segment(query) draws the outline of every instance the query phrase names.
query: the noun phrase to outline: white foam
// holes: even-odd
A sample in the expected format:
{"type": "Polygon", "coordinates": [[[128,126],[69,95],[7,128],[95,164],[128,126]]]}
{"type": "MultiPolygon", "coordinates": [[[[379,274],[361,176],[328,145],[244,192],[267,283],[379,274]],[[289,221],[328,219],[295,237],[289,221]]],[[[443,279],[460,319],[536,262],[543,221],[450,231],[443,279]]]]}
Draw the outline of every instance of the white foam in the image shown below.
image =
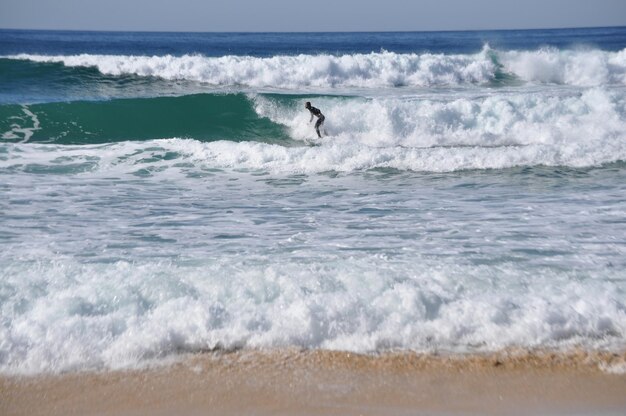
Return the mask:
{"type": "Polygon", "coordinates": [[[322,258],[306,265],[284,258],[269,257],[259,263],[232,256],[206,260],[194,267],[165,263],[80,264],[70,259],[7,262],[5,257],[1,273],[3,323],[0,327],[0,371],[7,373],[32,373],[101,368],[137,367],[145,361],[185,351],[198,351],[215,348],[296,346],[366,352],[397,348],[420,350],[489,351],[513,346],[542,347],[576,345],[622,347],[626,334],[624,295],[615,284],[588,279],[580,280],[568,272],[524,271],[513,265],[496,268],[436,263],[423,259],[388,260],[375,255],[344,258],[322,258]],[[518,283],[532,280],[533,286],[521,289],[518,283]]]}
{"type": "MultiPolygon", "coordinates": [[[[28,142],[33,135],[35,131],[40,130],[40,122],[38,118],[26,105],[22,105],[22,110],[25,115],[30,118],[33,124],[32,127],[23,127],[17,124],[11,125],[11,130],[3,133],[0,137],[6,140],[19,140],[19,142],[24,143],[28,142]]],[[[22,118],[16,116],[13,118],[22,118]]]]}
{"type": "Polygon", "coordinates": [[[190,174],[208,169],[254,170],[275,173],[316,173],[332,171],[343,172],[361,171],[378,168],[391,168],[400,170],[430,172],[450,172],[460,170],[491,169],[502,169],[520,166],[563,166],[578,167],[595,166],[625,159],[626,146],[622,143],[615,143],[605,147],[595,147],[578,144],[561,147],[550,145],[542,145],[487,147],[444,147],[423,149],[398,147],[381,148],[349,143],[328,143],[318,147],[288,147],[258,143],[221,141],[209,143],[204,143],[188,139],[169,139],[154,141],[116,144],[98,148],[94,146],[65,149],[63,165],[58,164],[59,146],[40,145],[26,149],[19,148],[4,160],[0,159],[0,167],[13,170],[26,170],[49,167],[48,173],[53,174],[58,166],[60,174],[73,173],[87,175],[135,174],[142,169],[152,175],[171,176],[179,173],[190,174]],[[179,153],[182,158],[147,160],[155,156],[164,156],[173,152],[179,153]],[[62,168],[69,163],[78,164],[75,173],[62,168]]]}
{"type": "Polygon", "coordinates": [[[218,142],[207,144],[191,141],[172,140],[167,145],[192,158],[198,164],[216,168],[245,169],[261,170],[276,173],[313,173],[331,171],[340,171],[345,172],[381,168],[433,172],[446,172],[471,169],[499,169],[520,166],[533,166],[537,165],[582,167],[591,166],[624,159],[626,147],[617,143],[610,147],[594,149],[583,145],[577,145],[560,148],[553,146],[541,145],[489,147],[473,147],[413,149],[401,147],[380,148],[348,143],[329,143],[321,147],[309,148],[287,148],[276,145],[224,142],[218,142]]]}
{"type": "Polygon", "coordinates": [[[65,66],[82,67],[96,67],[101,73],[113,75],[133,74],[141,76],[155,76],[170,80],[190,80],[204,82],[218,86],[240,86],[285,88],[324,87],[381,87],[449,85],[484,83],[493,78],[494,65],[484,52],[476,55],[410,54],[398,54],[390,52],[336,56],[324,55],[275,56],[268,58],[241,56],[205,57],[197,55],[173,56],[141,56],[101,55],[51,56],[23,54],[11,57],[15,59],[26,59],[38,62],[62,62],[65,66]]]}
{"type": "MultiPolygon", "coordinates": [[[[549,92],[502,94],[478,98],[457,96],[431,98],[341,99],[326,97],[317,98],[314,104],[323,110],[327,118],[325,125],[328,133],[334,137],[378,147],[402,146],[409,147],[453,146],[492,146],[550,144],[559,145],[569,143],[581,144],[590,141],[598,143],[615,136],[622,137],[626,124],[626,102],[623,91],[607,91],[603,89],[591,89],[564,94],[549,92]]],[[[311,136],[312,130],[307,112],[303,111],[304,99],[294,108],[283,105],[270,98],[259,96],[254,99],[258,114],[290,128],[291,137],[303,140],[311,136]]]]}
{"type": "Polygon", "coordinates": [[[619,52],[608,52],[597,50],[571,50],[563,51],[553,48],[544,48],[537,51],[516,51],[500,52],[498,56],[506,71],[514,74],[523,80],[531,82],[562,84],[580,86],[626,85],[626,49],[619,52]]]}
{"type": "Polygon", "coordinates": [[[626,362],[619,362],[617,363],[603,363],[599,366],[601,370],[607,373],[611,374],[622,375],[626,374],[626,362]]]}
{"type": "Polygon", "coordinates": [[[193,80],[219,86],[242,86],[300,90],[314,88],[383,88],[403,86],[422,87],[470,85],[483,85],[495,80],[499,69],[493,57],[502,63],[505,72],[529,82],[563,84],[577,86],[596,86],[612,84],[626,85],[626,49],[619,52],[609,52],[598,50],[575,50],[563,51],[547,48],[534,51],[492,51],[487,44],[479,54],[453,55],[425,53],[419,54],[403,54],[387,52],[342,55],[338,56],[325,54],[315,55],[277,56],[266,58],[242,56],[207,57],[198,55],[164,56],[93,55],[89,54],[65,56],[22,54],[9,57],[15,59],[24,59],[40,62],[59,62],[71,67],[95,67],[104,74],[115,75],[133,74],[140,76],[153,76],[171,80],[193,80]]]}

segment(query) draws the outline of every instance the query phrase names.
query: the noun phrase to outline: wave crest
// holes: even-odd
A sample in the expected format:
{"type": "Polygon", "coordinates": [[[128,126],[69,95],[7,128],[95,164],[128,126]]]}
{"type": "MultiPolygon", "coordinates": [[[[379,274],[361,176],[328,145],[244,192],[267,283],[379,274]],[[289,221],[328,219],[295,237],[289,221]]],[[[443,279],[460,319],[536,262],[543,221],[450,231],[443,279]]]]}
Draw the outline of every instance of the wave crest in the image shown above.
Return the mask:
{"type": "Polygon", "coordinates": [[[198,55],[160,56],[91,55],[87,54],[69,56],[17,55],[10,58],[44,62],[61,63],[70,67],[95,67],[103,74],[116,76],[123,75],[151,76],[171,80],[185,80],[201,82],[217,86],[243,86],[257,88],[300,89],[313,87],[318,88],[384,88],[405,86],[412,87],[427,87],[473,85],[483,85],[499,80],[504,70],[506,77],[533,83],[552,83],[579,86],[626,85],[626,49],[619,52],[609,52],[598,50],[577,50],[561,51],[550,47],[532,51],[495,51],[486,44],[482,51],[476,54],[453,55],[422,53],[403,54],[385,51],[369,54],[276,56],[267,58],[240,56],[207,57],[198,55]]]}
{"type": "Polygon", "coordinates": [[[498,54],[498,57],[506,71],[514,74],[519,78],[527,82],[582,86],[621,85],[626,85],[626,49],[619,52],[607,52],[596,50],[561,51],[555,48],[544,48],[537,51],[511,51],[498,54]]]}
{"type": "Polygon", "coordinates": [[[43,62],[57,62],[72,67],[96,67],[102,74],[117,75],[133,74],[140,76],[153,76],[171,80],[188,80],[202,82],[217,86],[237,86],[290,88],[294,89],[306,87],[361,87],[365,88],[380,87],[452,85],[486,83],[494,77],[495,66],[485,53],[474,55],[412,54],[400,54],[384,51],[379,53],[359,54],[336,56],[324,54],[318,55],[278,56],[267,58],[244,56],[203,57],[198,55],[172,56],[150,56],[92,55],[86,54],[71,56],[19,55],[14,58],[43,62]]]}

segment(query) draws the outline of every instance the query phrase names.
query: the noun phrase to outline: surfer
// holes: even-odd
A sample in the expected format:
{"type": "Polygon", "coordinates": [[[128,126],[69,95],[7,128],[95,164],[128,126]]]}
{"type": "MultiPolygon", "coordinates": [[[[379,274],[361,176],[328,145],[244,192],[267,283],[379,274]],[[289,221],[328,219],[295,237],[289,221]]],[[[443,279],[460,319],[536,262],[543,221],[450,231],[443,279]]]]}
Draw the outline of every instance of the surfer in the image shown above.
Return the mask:
{"type": "Polygon", "coordinates": [[[315,129],[320,139],[322,136],[320,132],[320,127],[322,127],[325,119],[325,117],[320,110],[314,107],[312,107],[310,102],[306,102],[305,107],[305,108],[309,110],[311,114],[310,123],[315,115],[318,119],[315,125],[315,129]]]}

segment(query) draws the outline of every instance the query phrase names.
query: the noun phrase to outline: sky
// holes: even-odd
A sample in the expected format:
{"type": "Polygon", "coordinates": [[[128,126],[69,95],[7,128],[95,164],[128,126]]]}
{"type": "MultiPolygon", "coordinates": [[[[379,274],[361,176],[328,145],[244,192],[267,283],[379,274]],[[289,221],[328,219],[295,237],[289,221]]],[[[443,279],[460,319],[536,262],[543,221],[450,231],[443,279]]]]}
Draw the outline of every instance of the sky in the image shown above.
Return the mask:
{"type": "Polygon", "coordinates": [[[626,0],[313,0],[307,1],[299,0],[0,0],[0,28],[87,30],[162,31],[278,31],[412,31],[506,29],[613,26],[626,26],[626,0]]]}

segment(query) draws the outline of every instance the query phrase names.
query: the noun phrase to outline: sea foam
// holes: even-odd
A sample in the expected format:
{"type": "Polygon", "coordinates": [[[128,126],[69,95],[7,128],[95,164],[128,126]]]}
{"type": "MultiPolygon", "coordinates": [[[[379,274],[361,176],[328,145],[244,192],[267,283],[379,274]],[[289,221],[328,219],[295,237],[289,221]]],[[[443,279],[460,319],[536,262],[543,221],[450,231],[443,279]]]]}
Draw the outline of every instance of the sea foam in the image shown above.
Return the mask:
{"type": "Polygon", "coordinates": [[[537,51],[510,51],[499,53],[498,58],[502,63],[506,71],[515,75],[524,81],[540,83],[548,83],[581,86],[626,85],[626,49],[618,52],[607,52],[591,49],[569,50],[562,51],[555,48],[544,48],[537,51]]]}
{"type": "Polygon", "coordinates": [[[198,81],[218,86],[241,86],[287,88],[298,89],[309,87],[383,87],[449,85],[485,83],[493,77],[494,65],[484,53],[476,55],[412,54],[399,54],[390,52],[344,55],[312,55],[278,56],[267,58],[244,56],[205,57],[200,55],[170,56],[151,56],[89,55],[63,56],[19,55],[12,58],[32,60],[38,62],[59,62],[71,67],[95,67],[104,74],[115,75],[132,74],[142,76],[153,76],[171,80],[187,80],[198,81]]]}
{"type": "Polygon", "coordinates": [[[14,59],[25,59],[37,62],[58,62],[71,67],[96,67],[102,74],[152,76],[172,80],[186,80],[197,81],[217,86],[243,86],[301,90],[307,88],[382,88],[406,86],[421,87],[483,85],[497,80],[503,71],[513,77],[531,83],[551,83],[577,86],[626,85],[626,50],[611,52],[596,50],[580,50],[562,51],[548,48],[532,51],[502,51],[492,50],[486,45],[481,52],[475,54],[453,55],[426,53],[405,54],[383,51],[366,54],[277,56],[266,58],[247,56],[206,57],[201,55],[167,56],[137,56],[84,54],[68,56],[55,56],[20,54],[10,57],[14,59]]]}
{"type": "MultiPolygon", "coordinates": [[[[328,134],[334,137],[377,147],[491,146],[547,144],[558,145],[579,144],[618,145],[626,127],[626,101],[624,93],[597,88],[567,93],[556,91],[500,94],[491,96],[467,97],[455,94],[437,97],[354,99],[327,97],[316,98],[315,104],[323,110],[327,117],[325,125],[328,134]]],[[[292,137],[301,140],[312,136],[308,113],[303,110],[304,98],[295,106],[290,101],[287,105],[268,96],[254,96],[256,111],[261,116],[288,127],[292,137]]]]}
{"type": "Polygon", "coordinates": [[[186,351],[191,352],[217,348],[259,348],[292,346],[344,350],[364,353],[398,348],[422,351],[445,350],[461,352],[497,350],[508,347],[560,347],[578,345],[609,348],[622,346],[626,330],[626,305],[620,300],[620,290],[604,273],[601,280],[576,278],[575,273],[546,270],[524,271],[513,265],[500,268],[433,263],[424,258],[387,261],[376,254],[344,258],[330,258],[307,264],[285,258],[267,258],[265,264],[229,256],[205,261],[195,267],[169,263],[119,262],[112,264],[82,264],[66,259],[10,262],[5,257],[1,273],[3,324],[0,328],[0,372],[26,374],[90,369],[135,367],[149,360],[186,351]]]}

